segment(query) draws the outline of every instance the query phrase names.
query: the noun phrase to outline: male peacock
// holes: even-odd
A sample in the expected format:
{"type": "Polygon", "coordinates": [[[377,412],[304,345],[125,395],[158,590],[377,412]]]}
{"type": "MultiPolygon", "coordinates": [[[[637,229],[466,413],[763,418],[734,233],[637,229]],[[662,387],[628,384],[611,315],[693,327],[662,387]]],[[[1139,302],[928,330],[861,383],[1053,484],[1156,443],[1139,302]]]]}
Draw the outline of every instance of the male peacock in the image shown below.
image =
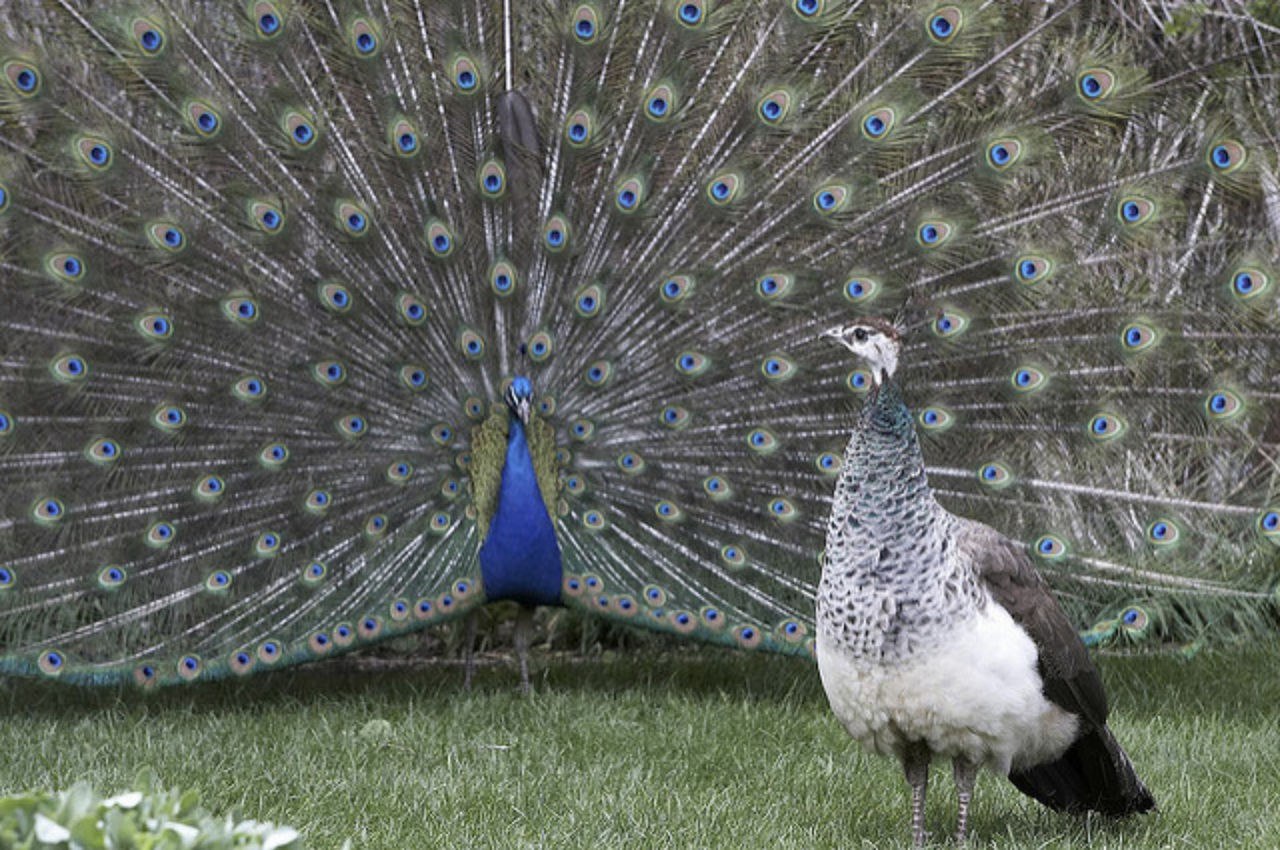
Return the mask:
{"type": "MultiPolygon", "coordinates": [[[[528,377],[518,376],[509,383],[505,396],[508,414],[495,413],[476,434],[473,449],[477,469],[490,464],[493,472],[473,479],[482,544],[478,553],[484,592],[489,598],[516,600],[519,604],[515,637],[523,692],[530,691],[527,654],[534,605],[559,605],[564,577],[559,546],[550,516],[555,512],[554,503],[544,497],[557,491],[554,436],[545,424],[532,420],[533,389],[528,377]]],[[[468,618],[466,644],[466,683],[471,684],[475,613],[468,618]]]]}
{"type": "Polygon", "coordinates": [[[936,755],[952,759],[959,802],[957,841],[966,839],[969,805],[979,766],[1008,776],[1019,789],[1058,811],[1096,810],[1116,817],[1152,809],[1156,803],[1106,725],[1108,709],[1101,682],[1082,642],[1021,548],[988,526],[954,516],[937,503],[929,487],[912,417],[899,393],[895,377],[902,341],[897,329],[883,320],[865,319],[829,331],[829,336],[868,362],[873,388],[845,454],[828,525],[826,555],[817,606],[817,662],[832,708],[853,737],[872,750],[899,757],[912,790],[912,834],[916,847],[925,844],[924,804],[930,763],[936,755]]]}
{"type": "Polygon", "coordinates": [[[937,308],[931,334],[911,345],[911,384],[938,499],[1029,544],[1072,612],[1107,637],[1153,634],[1182,641],[1273,624],[1280,520],[1276,489],[1277,16],[1271,3],[1058,2],[1049,4],[839,2],[826,0],[548,2],[407,0],[86,3],[20,0],[0,27],[0,670],[82,683],[190,681],[310,660],[464,615],[488,599],[553,602],[700,640],[811,656],[818,559],[850,406],[868,391],[867,375],[826,361],[816,333],[853,313],[894,314],[907,301],[937,308]]]}

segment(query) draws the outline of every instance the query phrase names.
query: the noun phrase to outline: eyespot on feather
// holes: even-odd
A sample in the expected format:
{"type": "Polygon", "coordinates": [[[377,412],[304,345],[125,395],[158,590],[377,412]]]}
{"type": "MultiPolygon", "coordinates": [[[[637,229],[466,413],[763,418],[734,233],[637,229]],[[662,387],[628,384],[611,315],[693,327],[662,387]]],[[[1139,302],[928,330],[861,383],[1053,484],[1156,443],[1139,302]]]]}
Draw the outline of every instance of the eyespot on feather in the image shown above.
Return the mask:
{"type": "Polygon", "coordinates": [[[983,464],[977,471],[978,480],[986,486],[994,488],[1003,488],[1013,484],[1014,478],[1008,467],[997,461],[993,461],[983,464]]]}
{"type": "Polygon", "coordinates": [[[775,88],[762,95],[757,102],[755,111],[758,118],[768,126],[773,127],[781,125],[788,120],[797,100],[792,92],[784,88],[775,88]]]}
{"type": "Polygon", "coordinates": [[[452,230],[442,221],[438,219],[429,219],[425,227],[425,237],[428,249],[433,257],[437,259],[446,259],[454,253],[456,246],[456,237],[452,230]]]}
{"type": "Polygon", "coordinates": [[[695,287],[695,279],[688,275],[678,274],[667,278],[658,285],[659,295],[664,304],[672,305],[677,304],[687,299],[693,294],[695,287]]]}
{"type": "Polygon", "coordinates": [[[543,243],[546,250],[554,254],[558,254],[562,252],[568,247],[570,239],[570,228],[567,220],[562,214],[556,214],[548,220],[543,229],[543,243]]]}
{"type": "Polygon", "coordinates": [[[582,373],[584,382],[590,387],[598,389],[608,385],[614,374],[614,368],[611,362],[607,360],[598,360],[589,364],[582,373]]]}
{"type": "Polygon", "coordinates": [[[567,142],[572,149],[582,149],[587,147],[595,141],[598,130],[598,123],[593,112],[584,108],[580,108],[571,113],[564,123],[564,134],[567,142]]]}
{"type": "Polygon", "coordinates": [[[215,474],[209,473],[198,479],[192,490],[192,494],[197,500],[206,504],[212,504],[218,502],[226,492],[226,485],[224,479],[215,474]]]}
{"type": "Polygon", "coordinates": [[[669,121],[678,113],[679,101],[679,94],[674,85],[668,82],[661,82],[650,89],[645,95],[643,113],[645,118],[652,122],[661,124],[669,121]]]}
{"type": "Polygon", "coordinates": [[[721,547],[720,553],[720,557],[723,564],[731,569],[740,569],[746,566],[747,562],[747,557],[745,549],[739,545],[729,544],[721,547]]]}
{"type": "Polygon", "coordinates": [[[68,385],[82,384],[90,377],[90,365],[83,357],[74,353],[63,353],[50,362],[49,371],[53,378],[60,383],[68,385]]]}
{"type": "Polygon", "coordinates": [[[796,277],[792,274],[780,271],[771,271],[757,278],[755,285],[756,295],[768,302],[775,302],[783,300],[796,292],[796,277]]]}
{"type": "Polygon", "coordinates": [[[1269,291],[1273,282],[1271,274],[1259,267],[1250,265],[1244,265],[1236,268],[1229,274],[1229,285],[1232,296],[1240,302],[1249,302],[1258,299],[1265,293],[1269,291]]]}
{"type": "Polygon", "coordinates": [[[896,112],[893,108],[885,106],[873,109],[864,115],[859,124],[860,131],[864,138],[873,141],[879,141],[888,137],[892,132],[896,124],[896,112]]]}
{"type": "Polygon", "coordinates": [[[747,446],[757,454],[764,456],[771,455],[779,449],[781,444],[777,437],[769,428],[757,427],[750,430],[746,436],[747,446]]]}
{"type": "Polygon", "coordinates": [[[153,247],[172,255],[180,254],[187,246],[187,241],[185,233],[182,228],[172,222],[159,221],[149,223],[144,229],[148,240],[153,247]]]}
{"type": "Polygon", "coordinates": [[[93,464],[102,467],[108,467],[117,462],[123,454],[122,448],[118,442],[110,438],[103,437],[91,441],[84,450],[85,457],[93,464]]]}
{"type": "Polygon", "coordinates": [[[115,152],[111,143],[101,136],[87,135],[78,135],[73,140],[73,149],[80,163],[86,168],[90,174],[101,175],[111,169],[115,161],[115,152]]]}
{"type": "Polygon", "coordinates": [[[257,303],[249,293],[237,293],[221,300],[221,308],[224,316],[235,324],[245,326],[255,324],[260,315],[257,303]]]}
{"type": "Polygon", "coordinates": [[[852,276],[846,280],[841,291],[845,300],[853,304],[861,305],[873,302],[881,292],[883,288],[882,284],[873,278],[862,276],[852,276]]]}
{"type": "Polygon", "coordinates": [[[517,271],[512,264],[504,260],[499,260],[490,267],[488,278],[491,290],[500,298],[505,298],[511,295],[516,289],[519,281],[517,271]]]}
{"type": "Polygon", "coordinates": [[[457,55],[449,64],[449,77],[457,94],[470,95],[480,90],[483,82],[479,67],[473,59],[466,55],[457,55]]]}
{"type": "Polygon", "coordinates": [[[277,4],[264,0],[256,0],[247,4],[247,13],[254,26],[254,32],[261,39],[270,41],[279,38],[285,30],[286,16],[277,4]]]}
{"type": "Polygon", "coordinates": [[[1012,137],[1002,137],[989,142],[984,149],[984,161],[987,166],[997,173],[1004,173],[1019,163],[1024,151],[1024,144],[1019,140],[1012,137]]]}
{"type": "Polygon", "coordinates": [[[42,77],[39,68],[32,63],[19,59],[9,59],[2,64],[3,77],[13,92],[21,99],[32,99],[42,91],[42,77]]]}
{"type": "Polygon", "coordinates": [[[1032,549],[1036,556],[1045,560],[1055,560],[1063,558],[1067,553],[1066,543],[1060,538],[1051,534],[1046,534],[1038,538],[1033,545],[1032,549]]]}
{"type": "Polygon", "coordinates": [[[963,333],[969,325],[969,318],[958,311],[950,310],[945,310],[938,315],[931,324],[931,329],[934,335],[942,339],[952,339],[963,333]]]}
{"type": "Polygon", "coordinates": [[[360,205],[353,201],[347,200],[335,202],[334,209],[334,215],[335,221],[341,231],[350,238],[356,239],[365,237],[371,229],[371,223],[367,211],[360,205]]]}
{"type": "Polygon", "coordinates": [[[952,224],[940,219],[922,221],[917,227],[915,233],[917,243],[928,251],[940,248],[950,242],[954,235],[955,229],[952,224]]]}
{"type": "Polygon", "coordinates": [[[374,57],[379,53],[381,45],[381,37],[378,28],[366,18],[359,17],[352,20],[347,27],[348,42],[354,56],[360,59],[369,59],[374,57]]]}
{"type": "Polygon", "coordinates": [[[249,201],[246,208],[249,221],[252,227],[262,233],[269,235],[277,235],[283,231],[285,223],[285,214],[282,207],[274,202],[259,199],[249,201]]]}
{"type": "Polygon", "coordinates": [[[936,405],[931,405],[921,409],[917,416],[917,420],[921,428],[927,432],[936,433],[942,433],[954,426],[956,417],[946,409],[936,405]]]}
{"type": "Polygon", "coordinates": [[[1014,263],[1014,278],[1023,285],[1032,286],[1045,282],[1051,278],[1055,269],[1055,263],[1051,258],[1030,254],[1018,257],[1014,263]]]}
{"type": "Polygon", "coordinates": [[[743,181],[741,175],[735,172],[723,172],[712,177],[706,186],[705,196],[712,205],[718,207],[728,207],[740,198],[743,186],[743,181]]]}
{"type": "Polygon", "coordinates": [[[1168,547],[1178,542],[1181,536],[1181,530],[1178,524],[1172,520],[1165,518],[1158,518],[1148,525],[1146,531],[1146,538],[1153,546],[1168,547]]]}
{"type": "Polygon", "coordinates": [[[1140,195],[1124,195],[1118,201],[1116,207],[1116,215],[1121,225],[1125,227],[1137,227],[1150,221],[1154,217],[1157,207],[1153,201],[1140,195]]]}
{"type": "Polygon", "coordinates": [[[388,128],[387,137],[392,153],[400,159],[409,159],[417,156],[421,149],[421,142],[420,135],[415,125],[406,118],[400,117],[393,120],[388,128]]]}
{"type": "Polygon", "coordinates": [[[320,135],[318,130],[315,116],[309,112],[298,109],[287,109],[280,118],[280,128],[292,149],[296,151],[309,151],[314,147],[320,135]]]}
{"type": "Polygon", "coordinates": [[[77,286],[84,283],[88,270],[88,264],[80,254],[72,251],[60,251],[49,254],[45,257],[42,265],[48,274],[57,282],[77,286]]]}
{"type": "Polygon", "coordinates": [[[600,11],[591,3],[580,3],[573,11],[569,21],[569,31],[571,35],[579,44],[586,45],[594,44],[598,40],[602,27],[602,17],[600,11]]]}
{"type": "Polygon", "coordinates": [[[196,138],[201,141],[207,141],[217,138],[223,130],[223,120],[220,112],[213,106],[205,101],[197,100],[190,100],[184,104],[182,113],[190,129],[196,134],[196,138]]]}
{"type": "Polygon", "coordinates": [[[791,0],[790,6],[795,14],[802,20],[809,21],[820,19],[826,11],[828,0],[791,0]]]}
{"type": "Polygon", "coordinates": [[[604,308],[605,302],[605,288],[598,284],[592,284],[580,290],[574,298],[574,304],[577,315],[583,318],[594,318],[599,315],[604,308]]]}
{"type": "Polygon", "coordinates": [[[1128,428],[1125,421],[1117,415],[1105,412],[1101,412],[1094,415],[1088,422],[1087,431],[1091,439],[1097,442],[1105,442],[1114,440],[1122,436],[1128,428]]]}
{"type": "Polygon", "coordinates": [[[709,357],[697,351],[687,350],[679,353],[675,360],[675,367],[678,374],[690,378],[695,378],[704,374],[710,369],[711,361],[709,357]]]}
{"type": "Polygon", "coordinates": [[[1211,421],[1222,422],[1237,418],[1243,414],[1246,408],[1245,402],[1239,394],[1228,388],[1219,388],[1210,393],[1206,398],[1204,408],[1206,414],[1211,421]]]}
{"type": "Polygon", "coordinates": [[[1107,100],[1113,95],[1116,85],[1116,75],[1103,67],[1095,67],[1082,70],[1076,76],[1076,92],[1086,104],[1092,104],[1107,100]]]}
{"type": "Polygon", "coordinates": [[[1206,153],[1206,161],[1212,174],[1228,175],[1237,171],[1247,163],[1247,150],[1240,142],[1230,139],[1223,139],[1208,146],[1206,153]]]}
{"type": "Polygon", "coordinates": [[[482,164],[478,170],[477,177],[477,182],[481,196],[489,200],[497,200],[502,198],[506,195],[507,181],[506,169],[498,159],[490,159],[482,164]]]}
{"type": "Polygon", "coordinates": [[[161,431],[172,434],[178,432],[187,425],[187,416],[182,407],[174,404],[162,403],[152,410],[151,423],[161,431]]]}
{"type": "Polygon", "coordinates": [[[1029,394],[1037,392],[1045,388],[1048,382],[1047,374],[1034,366],[1024,365],[1016,368],[1010,377],[1010,383],[1015,392],[1022,394],[1029,394]]]}

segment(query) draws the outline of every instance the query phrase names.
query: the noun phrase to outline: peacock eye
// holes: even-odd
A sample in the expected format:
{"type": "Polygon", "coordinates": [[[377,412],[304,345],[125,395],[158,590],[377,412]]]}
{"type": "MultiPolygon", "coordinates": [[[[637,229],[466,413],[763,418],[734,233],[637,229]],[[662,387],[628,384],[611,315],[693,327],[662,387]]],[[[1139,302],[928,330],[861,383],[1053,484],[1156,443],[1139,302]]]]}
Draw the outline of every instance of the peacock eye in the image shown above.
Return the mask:
{"type": "Polygon", "coordinates": [[[860,342],[866,341],[868,335],[865,329],[860,327],[855,329],[854,334],[855,339],[860,342]]]}

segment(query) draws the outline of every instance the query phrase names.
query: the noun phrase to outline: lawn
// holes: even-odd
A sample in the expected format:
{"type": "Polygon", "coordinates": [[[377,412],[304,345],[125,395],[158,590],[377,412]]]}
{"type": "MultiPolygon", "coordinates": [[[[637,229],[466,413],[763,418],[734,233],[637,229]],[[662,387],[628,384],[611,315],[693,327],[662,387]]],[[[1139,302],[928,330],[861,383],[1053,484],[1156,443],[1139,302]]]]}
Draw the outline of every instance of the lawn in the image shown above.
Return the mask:
{"type": "MultiPolygon", "coordinates": [[[[207,808],[295,825],[313,848],[406,848],[842,848],[907,846],[908,795],[896,763],[863,754],[830,716],[814,668],[798,661],[725,652],[665,651],[591,658],[536,656],[536,695],[520,698],[513,667],[497,663],[480,670],[474,691],[462,693],[460,669],[441,663],[344,663],[149,696],[77,691],[22,682],[0,685],[0,792],[65,786],[86,778],[103,792],[125,789],[142,766],[152,766],[165,784],[196,790],[207,808]]],[[[1145,848],[1280,847],[1280,647],[1209,651],[1188,662],[1172,656],[1102,656],[1099,660],[1112,698],[1113,726],[1160,803],[1160,812],[1119,824],[1050,814],[989,773],[979,779],[972,823],[975,848],[1145,848]]],[[[928,817],[937,844],[945,844],[955,818],[949,768],[934,771],[928,817]]]]}

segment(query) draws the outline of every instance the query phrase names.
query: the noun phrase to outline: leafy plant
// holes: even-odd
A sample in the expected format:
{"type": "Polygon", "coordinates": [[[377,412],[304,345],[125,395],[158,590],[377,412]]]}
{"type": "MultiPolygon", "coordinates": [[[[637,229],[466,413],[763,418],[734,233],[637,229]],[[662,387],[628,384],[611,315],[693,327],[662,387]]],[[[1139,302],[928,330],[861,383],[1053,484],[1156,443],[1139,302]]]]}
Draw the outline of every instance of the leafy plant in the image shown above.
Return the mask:
{"type": "Polygon", "coordinates": [[[24,850],[180,850],[302,850],[300,835],[294,828],[249,820],[239,821],[232,815],[217,816],[199,807],[196,792],[162,788],[154,772],[147,768],[140,773],[132,790],[104,799],[88,783],[78,783],[67,790],[58,792],[26,793],[0,798],[0,847],[24,850]]]}

